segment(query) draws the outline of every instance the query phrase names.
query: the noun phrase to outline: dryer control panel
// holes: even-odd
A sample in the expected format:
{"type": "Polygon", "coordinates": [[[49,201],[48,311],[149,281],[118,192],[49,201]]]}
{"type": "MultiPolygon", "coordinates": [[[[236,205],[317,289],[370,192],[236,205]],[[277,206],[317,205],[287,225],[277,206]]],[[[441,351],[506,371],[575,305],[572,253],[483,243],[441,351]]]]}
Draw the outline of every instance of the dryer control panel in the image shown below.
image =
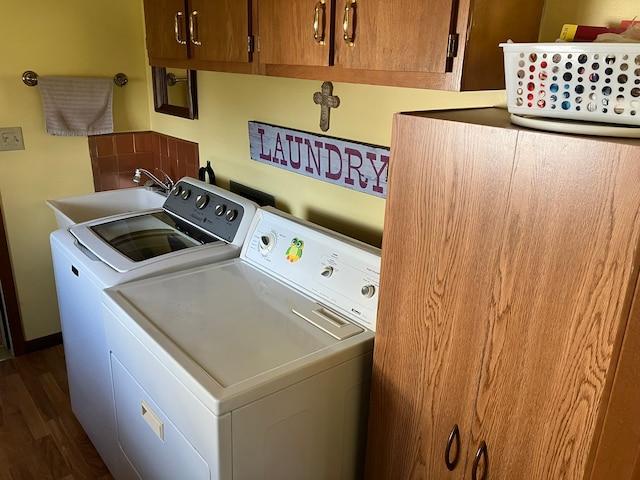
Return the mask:
{"type": "Polygon", "coordinates": [[[163,204],[163,209],[169,213],[190,224],[229,243],[239,246],[243,243],[256,210],[257,204],[245,198],[216,186],[189,177],[185,177],[176,183],[163,204]]]}
{"type": "Polygon", "coordinates": [[[315,315],[328,316],[328,323],[340,324],[341,320],[337,315],[333,317],[331,312],[335,312],[371,330],[375,330],[378,296],[380,264],[380,250],[364,243],[269,207],[258,208],[242,251],[241,258],[268,274],[311,297],[326,308],[315,315]]]}

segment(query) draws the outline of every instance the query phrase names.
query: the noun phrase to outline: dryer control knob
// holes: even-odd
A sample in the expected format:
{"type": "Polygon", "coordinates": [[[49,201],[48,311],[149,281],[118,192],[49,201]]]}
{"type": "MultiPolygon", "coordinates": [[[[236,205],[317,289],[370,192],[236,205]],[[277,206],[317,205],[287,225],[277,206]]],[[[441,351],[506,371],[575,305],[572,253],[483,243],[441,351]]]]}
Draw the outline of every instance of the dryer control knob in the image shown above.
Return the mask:
{"type": "Polygon", "coordinates": [[[268,254],[275,248],[276,240],[274,233],[268,233],[261,236],[259,242],[259,250],[261,254],[266,256],[268,254]]]}
{"type": "Polygon", "coordinates": [[[231,222],[235,220],[237,218],[238,214],[237,210],[233,209],[229,209],[231,210],[228,210],[225,216],[226,220],[231,222]]]}
{"type": "Polygon", "coordinates": [[[215,206],[215,214],[218,216],[222,216],[226,211],[226,205],[222,204],[219,204],[215,206]]]}
{"type": "Polygon", "coordinates": [[[209,196],[205,194],[202,194],[197,196],[195,204],[198,209],[204,209],[207,205],[209,201],[209,196]]]}
{"type": "Polygon", "coordinates": [[[371,298],[374,294],[377,288],[373,285],[366,285],[361,288],[361,293],[364,297],[369,298],[371,298]]]}
{"type": "Polygon", "coordinates": [[[331,277],[334,271],[334,268],[331,266],[326,266],[321,272],[321,276],[327,278],[331,277]]]}
{"type": "Polygon", "coordinates": [[[184,189],[181,195],[184,200],[186,200],[190,197],[191,193],[191,190],[189,189],[184,189]]]}

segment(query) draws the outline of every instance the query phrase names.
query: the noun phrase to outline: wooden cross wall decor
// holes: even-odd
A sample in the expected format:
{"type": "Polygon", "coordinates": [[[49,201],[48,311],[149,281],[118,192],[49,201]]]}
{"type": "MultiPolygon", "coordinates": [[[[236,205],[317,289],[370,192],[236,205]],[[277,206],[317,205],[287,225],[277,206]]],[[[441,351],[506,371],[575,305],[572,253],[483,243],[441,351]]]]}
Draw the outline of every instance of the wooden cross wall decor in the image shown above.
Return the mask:
{"type": "Polygon", "coordinates": [[[321,89],[321,91],[314,93],[313,98],[315,104],[319,104],[321,106],[320,125],[321,131],[326,132],[329,128],[329,124],[330,108],[336,108],[340,105],[340,100],[338,96],[332,96],[333,86],[331,82],[323,82],[321,89]]]}

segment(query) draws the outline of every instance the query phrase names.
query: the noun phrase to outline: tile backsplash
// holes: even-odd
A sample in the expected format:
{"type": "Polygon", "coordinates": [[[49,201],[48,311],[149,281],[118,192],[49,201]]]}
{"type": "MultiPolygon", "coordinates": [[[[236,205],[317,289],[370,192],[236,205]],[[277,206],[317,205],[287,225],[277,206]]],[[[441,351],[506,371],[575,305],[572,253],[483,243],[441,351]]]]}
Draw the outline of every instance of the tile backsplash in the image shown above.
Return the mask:
{"type": "MultiPolygon", "coordinates": [[[[136,187],[133,178],[136,168],[144,168],[162,180],[163,176],[156,168],[163,170],[175,181],[185,176],[198,178],[199,158],[198,144],[150,131],[143,132],[131,132],[92,136],[88,137],[95,192],[100,191],[136,187]]],[[[142,175],[142,184],[149,179],[142,175]]]]}

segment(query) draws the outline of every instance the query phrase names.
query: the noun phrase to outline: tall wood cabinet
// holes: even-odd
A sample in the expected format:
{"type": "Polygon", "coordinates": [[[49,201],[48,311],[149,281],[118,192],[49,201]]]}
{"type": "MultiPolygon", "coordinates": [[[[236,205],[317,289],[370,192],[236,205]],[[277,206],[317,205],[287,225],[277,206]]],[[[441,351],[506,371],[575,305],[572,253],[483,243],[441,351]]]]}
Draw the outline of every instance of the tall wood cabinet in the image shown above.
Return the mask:
{"type": "Polygon", "coordinates": [[[165,66],[192,69],[205,69],[251,73],[253,49],[251,0],[144,0],[146,35],[146,42],[150,64],[154,66],[165,66]]]}
{"type": "Polygon", "coordinates": [[[486,479],[493,480],[640,479],[636,458],[640,450],[640,305],[637,288],[640,247],[640,141],[555,134],[514,127],[503,109],[482,109],[395,115],[394,120],[382,256],[380,299],[375,346],[366,472],[367,479],[486,479]]]}
{"type": "Polygon", "coordinates": [[[257,0],[259,4],[259,60],[261,72],[270,75],[423,88],[455,90],[472,90],[504,88],[503,57],[499,44],[509,39],[522,42],[537,42],[544,1],[494,0],[406,0],[402,2],[391,2],[384,0],[299,0],[295,1],[257,0]]]}

